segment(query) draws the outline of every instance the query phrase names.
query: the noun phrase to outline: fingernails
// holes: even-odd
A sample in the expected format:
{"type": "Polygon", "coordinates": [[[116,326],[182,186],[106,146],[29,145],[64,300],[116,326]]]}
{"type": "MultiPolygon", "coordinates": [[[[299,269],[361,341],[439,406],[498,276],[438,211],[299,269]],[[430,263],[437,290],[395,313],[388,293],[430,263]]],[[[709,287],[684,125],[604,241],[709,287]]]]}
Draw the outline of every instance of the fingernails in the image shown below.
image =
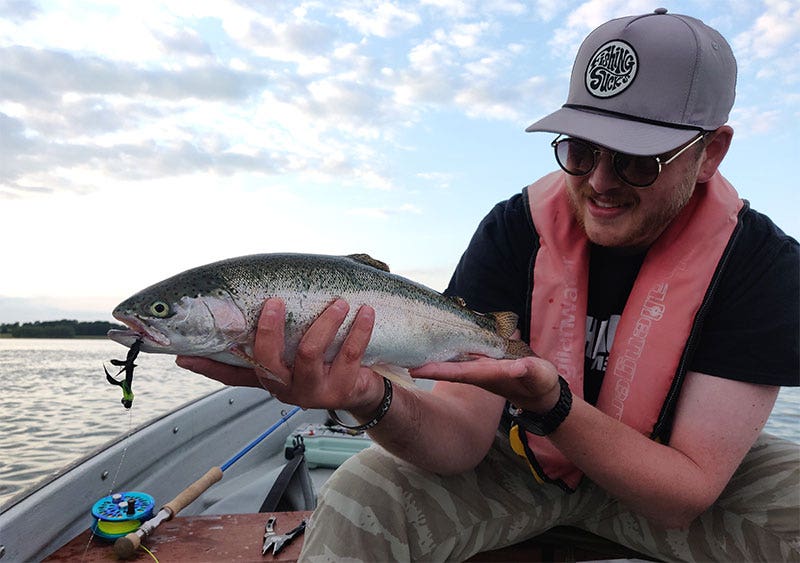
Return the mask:
{"type": "Polygon", "coordinates": [[[370,322],[374,321],[375,316],[375,312],[373,308],[367,305],[360,306],[360,308],[358,313],[361,318],[370,322]]]}
{"type": "Polygon", "coordinates": [[[528,366],[527,362],[523,359],[517,359],[512,362],[510,371],[511,375],[516,376],[521,376],[526,374],[528,370],[528,366]]]}

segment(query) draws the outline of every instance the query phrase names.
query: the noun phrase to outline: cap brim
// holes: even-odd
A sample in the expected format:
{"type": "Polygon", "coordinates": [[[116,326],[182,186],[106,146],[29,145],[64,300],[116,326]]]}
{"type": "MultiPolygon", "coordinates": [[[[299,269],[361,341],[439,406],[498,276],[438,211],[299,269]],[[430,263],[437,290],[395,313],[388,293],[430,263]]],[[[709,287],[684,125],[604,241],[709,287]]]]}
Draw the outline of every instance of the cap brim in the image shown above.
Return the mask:
{"type": "Polygon", "coordinates": [[[635,155],[654,155],[666,153],[688,142],[699,134],[699,130],[674,128],[625,119],[621,117],[570,108],[562,108],[525,128],[527,132],[549,132],[577,137],[617,151],[635,155]]]}

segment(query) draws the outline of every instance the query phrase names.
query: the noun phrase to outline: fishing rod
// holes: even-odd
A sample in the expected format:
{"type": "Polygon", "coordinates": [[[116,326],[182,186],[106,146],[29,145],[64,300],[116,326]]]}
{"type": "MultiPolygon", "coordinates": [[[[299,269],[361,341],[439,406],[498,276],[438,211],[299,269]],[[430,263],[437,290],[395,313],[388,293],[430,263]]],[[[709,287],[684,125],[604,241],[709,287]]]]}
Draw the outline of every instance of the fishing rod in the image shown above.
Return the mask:
{"type": "Polygon", "coordinates": [[[149,535],[162,523],[170,520],[183,509],[195,500],[212,485],[222,479],[224,471],[234,464],[296,413],[302,409],[298,406],[282,416],[279,420],[221,466],[212,467],[200,478],[163,506],[155,516],[143,523],[141,527],[135,531],[117,539],[114,545],[114,551],[120,559],[132,559],[141,544],[141,540],[149,535]]]}

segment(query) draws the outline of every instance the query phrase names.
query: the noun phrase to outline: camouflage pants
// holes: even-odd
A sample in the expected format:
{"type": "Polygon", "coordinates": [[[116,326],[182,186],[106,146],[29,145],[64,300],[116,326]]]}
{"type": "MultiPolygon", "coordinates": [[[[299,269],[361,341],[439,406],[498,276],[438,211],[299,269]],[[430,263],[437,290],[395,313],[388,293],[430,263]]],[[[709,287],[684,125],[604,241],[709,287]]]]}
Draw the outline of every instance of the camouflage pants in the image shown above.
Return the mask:
{"type": "Polygon", "coordinates": [[[461,561],[476,553],[517,543],[561,524],[581,528],[658,559],[672,561],[800,561],[800,445],[762,434],[717,502],[686,530],[664,530],[631,512],[586,478],[575,494],[566,494],[556,487],[537,485],[520,458],[511,452],[507,441],[500,436],[489,454],[475,470],[460,475],[444,477],[421,470],[394,457],[375,445],[350,459],[337,470],[320,493],[320,502],[307,531],[301,561],[461,561]]]}

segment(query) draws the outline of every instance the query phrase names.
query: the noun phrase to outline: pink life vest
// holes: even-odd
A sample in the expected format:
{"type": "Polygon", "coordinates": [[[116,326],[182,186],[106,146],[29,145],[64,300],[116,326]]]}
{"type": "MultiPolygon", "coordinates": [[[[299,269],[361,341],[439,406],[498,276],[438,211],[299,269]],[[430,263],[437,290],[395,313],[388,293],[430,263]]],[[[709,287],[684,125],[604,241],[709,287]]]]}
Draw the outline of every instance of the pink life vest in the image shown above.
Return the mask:
{"type": "MultiPolygon", "coordinates": [[[[681,363],[698,314],[737,225],[739,213],[744,204],[730,184],[717,172],[707,183],[698,184],[690,201],[650,248],[641,267],[617,327],[596,407],[651,438],[657,425],[666,414],[667,399],[676,397],[687,367],[681,363]]],[[[574,218],[567,196],[564,175],[559,170],[527,187],[532,217],[540,242],[535,261],[531,310],[530,345],[535,352],[553,363],[576,395],[583,396],[584,351],[588,292],[589,241],[574,218]]],[[[528,433],[526,453],[520,445],[519,429],[515,426],[511,433],[516,452],[526,456],[538,480],[553,482],[568,490],[575,490],[583,474],[546,438],[528,433]]]]}

